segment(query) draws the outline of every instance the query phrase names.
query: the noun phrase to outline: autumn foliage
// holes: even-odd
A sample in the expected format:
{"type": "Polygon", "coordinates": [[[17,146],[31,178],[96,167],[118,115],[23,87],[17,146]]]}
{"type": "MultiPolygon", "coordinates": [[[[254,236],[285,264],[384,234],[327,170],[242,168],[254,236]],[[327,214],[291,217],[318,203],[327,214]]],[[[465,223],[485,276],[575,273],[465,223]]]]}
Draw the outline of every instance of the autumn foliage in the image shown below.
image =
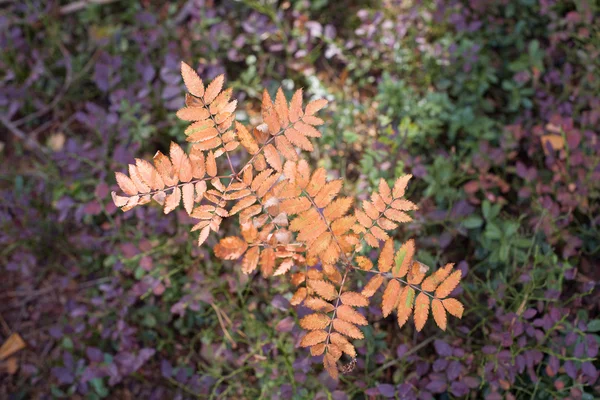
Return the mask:
{"type": "Polygon", "coordinates": [[[447,326],[447,314],[461,318],[464,308],[458,300],[448,297],[460,282],[462,273],[448,264],[427,276],[430,268],[415,259],[415,245],[413,240],[397,245],[390,234],[399,224],[411,221],[410,211],[418,209],[416,205],[403,197],[411,175],[400,176],[391,187],[383,178],[368,199],[356,205],[353,198],[342,196],[343,180],[329,180],[325,168],[312,169],[299,150],[313,151],[312,139],[322,136],[316,127],[324,123],[316,114],[327,104],[326,100],[315,100],[303,106],[303,90],[296,90],[289,103],[280,87],[274,99],[264,90],[261,111],[263,123],[251,129],[235,121],[236,100],[231,99],[232,89],[223,90],[224,76],[219,76],[206,86],[191,67],[182,62],[182,76],[188,91],[184,107],[177,112],[178,118],[191,122],[184,133],[191,146],[188,153],[177,143],[171,143],[168,156],[158,151],[151,162],[140,159],[129,165],[128,174],[116,172],[117,182],[123,193],[112,193],[114,203],[125,211],[154,200],[162,206],[166,214],[182,205],[186,212],[197,221],[191,230],[199,232],[197,245],[203,245],[211,232],[218,232],[223,219],[236,216],[239,220],[240,236],[223,237],[214,248],[215,256],[225,260],[241,260],[242,271],[248,275],[258,270],[265,276],[288,275],[296,288],[291,300],[292,305],[303,305],[314,312],[299,320],[300,326],[307,331],[300,344],[316,356],[322,355],[325,368],[334,379],[342,371],[352,370],[357,354],[351,340],[365,338],[360,327],[369,324],[362,311],[382,288],[381,307],[384,318],[395,312],[400,328],[412,317],[417,331],[422,330],[430,315],[443,331],[447,326]],[[241,150],[248,152],[247,161],[237,169],[229,153],[241,150]],[[372,260],[362,253],[370,248],[380,248],[378,259],[372,260]],[[350,289],[362,273],[369,277],[362,288],[350,289]],[[343,354],[350,360],[344,365],[340,365],[343,354]]]}

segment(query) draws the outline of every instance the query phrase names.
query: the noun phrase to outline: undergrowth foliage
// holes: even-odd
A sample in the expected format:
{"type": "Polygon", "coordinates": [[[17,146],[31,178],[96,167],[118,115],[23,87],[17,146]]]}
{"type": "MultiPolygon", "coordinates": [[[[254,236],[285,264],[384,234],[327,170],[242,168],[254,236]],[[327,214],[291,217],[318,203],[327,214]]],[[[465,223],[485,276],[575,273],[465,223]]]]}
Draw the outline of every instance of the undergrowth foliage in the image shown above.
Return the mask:
{"type": "Polygon", "coordinates": [[[381,302],[382,313],[386,317],[395,311],[401,328],[412,314],[416,330],[422,330],[430,314],[443,331],[447,325],[447,313],[461,319],[464,305],[449,296],[460,282],[461,272],[449,264],[426,276],[429,268],[415,259],[415,245],[412,239],[398,246],[388,234],[400,224],[412,221],[408,212],[418,207],[403,196],[411,175],[400,176],[391,188],[382,178],[377,189],[359,207],[353,208],[354,199],[339,195],[343,185],[342,179],[327,180],[327,170],[320,168],[312,171],[307,161],[301,158],[298,150],[313,151],[312,139],[322,135],[315,127],[324,123],[316,114],[327,104],[326,100],[315,100],[303,107],[303,89],[295,91],[289,104],[281,88],[277,91],[274,102],[266,90],[263,94],[261,111],[263,123],[251,129],[235,121],[236,100],[231,99],[232,89],[223,90],[224,76],[220,75],[206,86],[191,66],[181,63],[181,72],[187,89],[186,106],[176,113],[179,118],[192,123],[185,131],[187,141],[192,144],[188,154],[177,143],[171,143],[169,156],[157,151],[152,163],[138,158],[128,167],[129,175],[116,171],[117,182],[123,194],[112,193],[114,203],[125,211],[154,200],[161,204],[166,215],[182,204],[189,216],[199,221],[190,229],[199,232],[198,245],[202,245],[212,231],[218,232],[223,219],[238,215],[241,235],[222,238],[214,249],[215,256],[225,260],[241,260],[242,271],[248,275],[259,269],[264,277],[288,274],[297,288],[291,299],[292,305],[303,305],[315,312],[300,319],[300,326],[307,331],[300,344],[316,356],[323,355],[324,368],[336,379],[343,354],[350,360],[340,369],[347,373],[356,363],[356,350],[351,340],[365,337],[359,327],[368,325],[367,318],[356,309],[367,307],[378,290],[385,286],[381,302]],[[249,154],[242,168],[236,169],[229,154],[241,147],[249,154]],[[359,290],[350,289],[355,273],[370,274],[368,282],[359,290]],[[369,247],[381,249],[375,262],[360,253],[369,247]],[[227,173],[222,173],[221,160],[226,160],[227,173]]]}

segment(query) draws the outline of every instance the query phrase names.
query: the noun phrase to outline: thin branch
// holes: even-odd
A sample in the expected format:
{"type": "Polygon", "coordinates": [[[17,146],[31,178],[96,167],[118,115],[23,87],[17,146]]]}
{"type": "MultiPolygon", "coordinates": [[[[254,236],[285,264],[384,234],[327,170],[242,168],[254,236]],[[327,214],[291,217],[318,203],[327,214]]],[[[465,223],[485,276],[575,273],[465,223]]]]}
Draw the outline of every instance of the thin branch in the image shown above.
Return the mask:
{"type": "Polygon", "coordinates": [[[67,15],[84,9],[92,5],[102,5],[109,4],[120,0],[79,0],[66,5],[62,6],[59,11],[61,15],[67,15]]]}

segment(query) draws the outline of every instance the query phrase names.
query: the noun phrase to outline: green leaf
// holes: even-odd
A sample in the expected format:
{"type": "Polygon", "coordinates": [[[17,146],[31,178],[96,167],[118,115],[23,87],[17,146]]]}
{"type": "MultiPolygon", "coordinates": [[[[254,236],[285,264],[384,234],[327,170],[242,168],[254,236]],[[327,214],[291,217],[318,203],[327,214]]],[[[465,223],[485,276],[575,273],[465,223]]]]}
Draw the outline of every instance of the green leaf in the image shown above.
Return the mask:
{"type": "Polygon", "coordinates": [[[481,227],[483,224],[483,220],[477,215],[471,215],[464,219],[462,223],[465,228],[470,229],[475,229],[481,227]]]}
{"type": "Polygon", "coordinates": [[[587,325],[587,332],[599,332],[600,330],[600,319],[593,319],[595,320],[591,320],[587,325]]]}

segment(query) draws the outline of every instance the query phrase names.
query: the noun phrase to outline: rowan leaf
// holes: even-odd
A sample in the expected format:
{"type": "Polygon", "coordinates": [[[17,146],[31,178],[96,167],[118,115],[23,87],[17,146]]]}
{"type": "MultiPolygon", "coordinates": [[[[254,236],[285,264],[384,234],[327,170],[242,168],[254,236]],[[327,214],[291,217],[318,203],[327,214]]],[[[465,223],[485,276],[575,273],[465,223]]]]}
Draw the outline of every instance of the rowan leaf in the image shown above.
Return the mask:
{"type": "Polygon", "coordinates": [[[211,82],[206,88],[204,96],[204,102],[207,104],[211,104],[216,98],[221,91],[224,81],[224,75],[222,74],[214,78],[211,82]]]}
{"type": "Polygon", "coordinates": [[[423,291],[417,295],[415,302],[414,315],[415,326],[418,332],[422,330],[428,318],[429,312],[429,307],[430,301],[428,296],[423,291]]]}
{"type": "Polygon", "coordinates": [[[300,343],[300,347],[310,347],[323,342],[327,339],[328,335],[326,331],[322,330],[314,330],[307,333],[302,339],[300,343]]]}
{"type": "Polygon", "coordinates": [[[372,297],[383,283],[384,279],[382,275],[378,274],[375,274],[369,281],[365,286],[361,292],[362,295],[368,298],[372,297]]]}
{"type": "Polygon", "coordinates": [[[415,290],[411,287],[406,286],[402,291],[399,297],[398,305],[397,310],[398,324],[400,328],[406,323],[412,312],[415,298],[415,290]]]}
{"type": "Polygon", "coordinates": [[[394,262],[394,244],[392,239],[388,239],[385,243],[378,260],[378,270],[382,272],[389,272],[394,262]]]}
{"type": "Polygon", "coordinates": [[[181,73],[186,87],[189,92],[193,95],[197,97],[204,97],[204,86],[202,81],[194,69],[187,64],[181,61],[181,73]]]}
{"type": "Polygon", "coordinates": [[[364,307],[368,306],[369,302],[367,298],[361,294],[356,292],[344,292],[340,297],[341,302],[344,304],[355,307],[364,307]]]}
{"type": "Polygon", "coordinates": [[[428,291],[430,292],[435,290],[441,282],[443,282],[446,278],[451,272],[454,266],[453,262],[444,266],[436,271],[431,275],[425,279],[421,285],[421,287],[424,291],[428,291]]]}
{"type": "Polygon", "coordinates": [[[138,192],[137,188],[133,181],[126,175],[120,172],[116,172],[115,174],[117,182],[119,186],[123,192],[129,195],[136,195],[138,192]]]}
{"type": "Polygon", "coordinates": [[[322,280],[308,280],[308,286],[312,289],[321,297],[326,300],[333,300],[337,295],[337,293],[334,286],[331,284],[322,280]]]}
{"type": "Polygon", "coordinates": [[[373,268],[373,264],[369,258],[362,256],[356,256],[356,261],[358,265],[362,270],[369,271],[373,268]]]}
{"type": "Polygon", "coordinates": [[[357,325],[362,325],[366,326],[368,323],[365,317],[350,306],[346,305],[340,305],[337,309],[336,314],[337,318],[339,318],[345,321],[350,322],[357,325]]]}
{"type": "Polygon", "coordinates": [[[339,372],[338,370],[336,361],[334,357],[329,353],[328,353],[324,355],[323,361],[324,367],[325,369],[331,377],[332,379],[337,380],[339,379],[339,372]]]}
{"type": "Polygon", "coordinates": [[[365,337],[358,327],[351,323],[340,319],[334,319],[332,323],[333,328],[338,332],[354,339],[361,339],[365,337]]]}
{"type": "Polygon", "coordinates": [[[396,306],[398,302],[401,291],[401,285],[397,280],[393,279],[389,281],[382,298],[382,313],[384,317],[387,317],[396,306]]]}
{"type": "Polygon", "coordinates": [[[411,264],[412,266],[412,259],[415,252],[415,248],[414,241],[415,240],[411,239],[403,244],[400,249],[396,252],[394,260],[395,264],[392,271],[393,276],[398,278],[402,278],[408,273],[408,269],[411,264]]]}
{"type": "Polygon", "coordinates": [[[306,107],[305,111],[305,115],[313,115],[327,105],[327,100],[323,99],[319,99],[317,100],[311,101],[306,107]]]}
{"type": "Polygon", "coordinates": [[[226,237],[220,240],[218,244],[214,248],[214,252],[217,257],[226,260],[235,260],[242,256],[245,252],[249,245],[242,239],[238,237],[234,236],[229,236],[231,237],[226,237]]]}
{"type": "Polygon", "coordinates": [[[245,257],[243,258],[242,265],[242,272],[245,274],[249,274],[253,272],[258,265],[259,255],[260,251],[259,247],[255,247],[250,248],[246,253],[245,257]]]}
{"type": "Polygon", "coordinates": [[[439,299],[433,299],[431,303],[431,310],[435,321],[439,328],[445,331],[447,326],[447,321],[446,312],[442,303],[439,299]]]}
{"type": "Polygon", "coordinates": [[[299,325],[306,330],[321,330],[326,328],[332,320],[326,315],[321,313],[313,313],[315,314],[310,314],[306,316],[299,321],[299,325]]]}
{"type": "Polygon", "coordinates": [[[442,300],[442,303],[445,309],[452,315],[460,319],[461,319],[464,311],[464,306],[457,300],[453,298],[447,298],[442,300]]]}
{"type": "Polygon", "coordinates": [[[398,178],[395,183],[393,188],[393,192],[392,194],[394,199],[400,198],[404,196],[405,192],[408,182],[412,177],[411,173],[398,178]]]}
{"type": "Polygon", "coordinates": [[[456,270],[449,275],[438,287],[435,292],[435,296],[441,299],[446,297],[450,295],[453,290],[454,290],[461,280],[462,274],[460,270],[456,270]]]}

